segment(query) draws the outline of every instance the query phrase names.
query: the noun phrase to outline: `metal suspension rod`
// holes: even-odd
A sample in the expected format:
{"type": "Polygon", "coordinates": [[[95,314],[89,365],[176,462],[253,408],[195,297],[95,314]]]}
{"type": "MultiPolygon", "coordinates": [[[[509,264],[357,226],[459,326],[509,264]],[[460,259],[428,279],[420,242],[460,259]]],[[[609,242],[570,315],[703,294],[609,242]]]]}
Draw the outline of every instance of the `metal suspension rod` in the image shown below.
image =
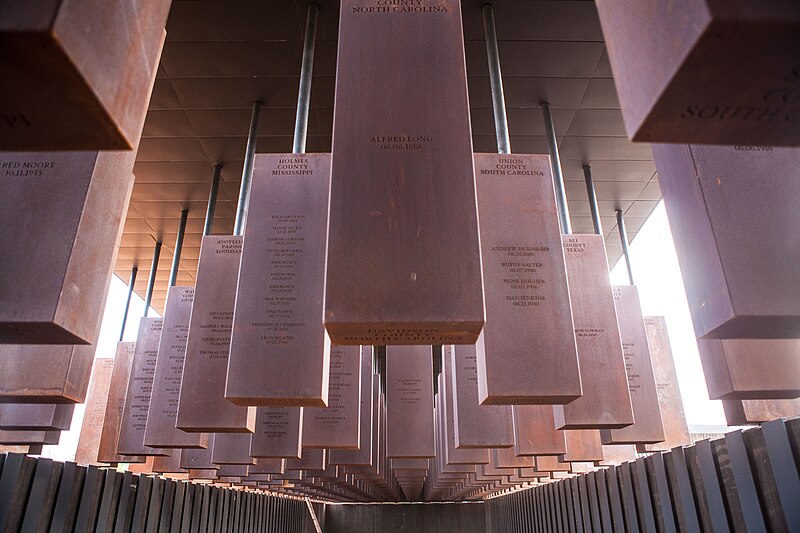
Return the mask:
{"type": "Polygon", "coordinates": [[[260,101],[256,101],[253,105],[243,170],[233,234],[239,236],[243,235],[244,227],[246,221],[250,190],[257,139],[258,122],[262,104],[260,101]]]}
{"type": "Polygon", "coordinates": [[[131,270],[131,274],[128,286],[128,292],[123,316],[120,334],[119,341],[122,342],[124,335],[126,323],[130,305],[131,300],[138,271],[138,267],[134,266],[131,270]]]}
{"type": "Polygon", "coordinates": [[[632,270],[629,247],[628,238],[624,220],[623,214],[621,209],[616,209],[616,215],[618,228],[623,251],[623,255],[626,263],[630,285],[634,285],[634,280],[632,270]]]}
{"type": "Polygon", "coordinates": [[[212,231],[215,211],[215,207],[216,203],[221,176],[222,164],[217,164],[214,168],[214,173],[210,190],[204,226],[203,235],[204,236],[210,235],[212,231]]]}
{"type": "Polygon", "coordinates": [[[179,228],[176,240],[175,248],[171,267],[168,287],[172,287],[176,284],[185,232],[188,215],[188,209],[181,210],[181,216],[179,228]]]}
{"type": "Polygon", "coordinates": [[[602,228],[598,205],[596,194],[591,171],[591,166],[587,164],[583,166],[585,181],[589,202],[594,230],[596,234],[602,234],[602,228]]]}
{"type": "Polygon", "coordinates": [[[147,317],[151,303],[156,277],[157,270],[162,244],[159,240],[155,244],[154,251],[148,283],[146,291],[144,312],[142,316],[147,317]]]}
{"type": "Polygon", "coordinates": [[[504,95],[500,62],[493,8],[492,4],[484,4],[482,9],[491,89],[498,153],[503,154],[511,154],[511,146],[504,95]]]}
{"type": "Polygon", "coordinates": [[[318,5],[313,3],[308,6],[300,80],[293,146],[293,153],[305,153],[306,147],[308,120],[310,108],[310,99],[314,60],[316,33],[318,14],[318,5]]]}
{"type": "Polygon", "coordinates": [[[564,182],[560,159],[552,116],[549,103],[545,101],[541,102],[544,118],[544,122],[551,163],[557,203],[559,208],[559,218],[561,225],[562,233],[567,234],[572,234],[564,182]]]}

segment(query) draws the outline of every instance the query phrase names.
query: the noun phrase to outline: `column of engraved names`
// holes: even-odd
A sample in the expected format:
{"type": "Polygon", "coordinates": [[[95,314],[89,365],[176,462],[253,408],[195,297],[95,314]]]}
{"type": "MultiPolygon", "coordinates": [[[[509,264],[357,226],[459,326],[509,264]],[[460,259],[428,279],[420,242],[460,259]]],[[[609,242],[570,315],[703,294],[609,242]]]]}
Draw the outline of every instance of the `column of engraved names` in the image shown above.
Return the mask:
{"type": "Polygon", "coordinates": [[[301,443],[303,412],[303,407],[258,407],[256,415],[256,425],[254,433],[251,439],[250,456],[259,458],[270,457],[299,457],[301,453],[301,443]]]}
{"type": "MultiPolygon", "coordinates": [[[[158,344],[153,342],[144,352],[143,363],[143,367],[140,373],[135,373],[132,379],[135,392],[131,409],[133,430],[138,434],[144,435],[148,416],[155,372],[158,350],[158,344]]],[[[160,320],[151,327],[161,330],[161,322],[160,320]]]]}
{"type": "MultiPolygon", "coordinates": [[[[290,345],[295,339],[294,331],[305,326],[306,322],[296,319],[299,315],[294,307],[298,297],[295,295],[298,272],[303,268],[303,252],[306,230],[306,218],[305,214],[284,212],[269,215],[270,224],[267,238],[268,246],[267,250],[270,264],[267,294],[264,298],[266,307],[266,323],[253,325],[265,328],[260,340],[266,345],[290,345]]],[[[279,160],[277,167],[272,171],[272,175],[310,175],[314,172],[309,169],[308,161],[303,158],[288,158],[279,160]]]]}
{"type": "Polygon", "coordinates": [[[329,386],[328,407],[324,408],[315,408],[307,409],[307,413],[314,417],[315,421],[324,427],[328,427],[335,426],[345,421],[345,406],[343,400],[345,389],[349,389],[352,387],[351,372],[347,371],[344,362],[344,347],[332,347],[330,357],[330,369],[329,386]]]}
{"type": "Polygon", "coordinates": [[[330,156],[326,154],[291,155],[279,154],[260,154],[255,161],[251,202],[261,209],[263,215],[250,221],[244,236],[236,300],[225,397],[237,405],[270,405],[323,406],[327,403],[327,390],[323,390],[323,382],[327,385],[327,348],[321,318],[324,289],[325,241],[330,156]]]}
{"type": "MultiPolygon", "coordinates": [[[[187,312],[186,320],[174,324],[173,341],[168,350],[170,366],[166,379],[167,385],[166,391],[167,395],[166,406],[162,407],[162,412],[168,420],[171,420],[174,427],[178,408],[188,335],[189,323],[189,317],[187,312]]],[[[187,306],[191,307],[195,292],[194,288],[186,287],[180,294],[180,307],[187,306]]]]}
{"type": "Polygon", "coordinates": [[[422,378],[402,378],[397,381],[398,385],[397,394],[400,404],[411,408],[419,404],[422,398],[422,378]]]}
{"type": "MultiPolygon", "coordinates": [[[[606,328],[584,322],[578,323],[577,318],[579,317],[584,319],[590,317],[598,316],[593,313],[576,313],[572,316],[575,321],[574,328],[576,338],[588,339],[595,338],[606,333],[606,328]]],[[[586,254],[586,244],[575,238],[565,237],[563,244],[564,253],[569,264],[569,255],[586,254]]]]}
{"type": "MultiPolygon", "coordinates": [[[[547,267],[547,256],[550,252],[550,246],[537,243],[520,243],[516,245],[494,245],[491,249],[493,260],[500,264],[501,269],[497,271],[502,273],[502,285],[505,289],[503,296],[508,307],[521,311],[531,308],[539,308],[545,305],[547,301],[545,290],[547,267]]],[[[508,176],[527,176],[542,177],[544,173],[535,169],[530,169],[523,159],[511,157],[500,157],[493,169],[480,169],[480,175],[508,176]]]]}
{"type": "Polygon", "coordinates": [[[263,408],[265,414],[261,419],[261,428],[258,432],[262,434],[268,439],[282,439],[288,436],[290,422],[288,408],[263,408]]]}
{"type": "Polygon", "coordinates": [[[84,416],[84,424],[93,429],[97,429],[102,430],[105,412],[107,404],[103,401],[98,401],[88,404],[84,416]]]}
{"type": "MultiPolygon", "coordinates": [[[[202,336],[200,355],[209,360],[228,360],[234,311],[228,310],[211,309],[203,315],[204,319],[200,325],[202,336]]],[[[217,247],[214,251],[215,254],[233,254],[240,255],[242,250],[242,242],[240,238],[220,240],[217,247]]]]}
{"type": "Polygon", "coordinates": [[[463,367],[465,371],[467,377],[467,381],[473,384],[475,389],[477,389],[477,354],[473,351],[469,351],[465,357],[465,361],[463,367]]]}
{"type": "Polygon", "coordinates": [[[620,333],[632,407],[634,416],[634,424],[620,429],[601,430],[604,444],[634,444],[662,442],[665,437],[650,352],[647,343],[647,337],[636,287],[631,285],[611,287],[619,321],[620,333]]]}
{"type": "Polygon", "coordinates": [[[93,388],[99,389],[98,392],[91,390],[86,403],[86,408],[84,418],[84,424],[93,429],[98,430],[98,436],[103,427],[108,398],[108,387],[114,362],[113,358],[98,359],[94,369],[93,384],[93,388]],[[105,384],[100,382],[105,380],[105,384]]]}
{"type": "Polygon", "coordinates": [[[503,296],[507,306],[516,310],[523,311],[529,308],[538,308],[544,305],[547,300],[543,287],[546,282],[544,278],[545,264],[541,257],[550,252],[550,247],[545,245],[522,244],[518,245],[497,245],[491,247],[492,259],[499,264],[502,275],[503,296]]]}
{"type": "MultiPolygon", "coordinates": [[[[623,335],[622,340],[623,353],[628,381],[629,390],[633,398],[636,398],[633,395],[637,393],[641,387],[640,381],[641,377],[638,372],[634,372],[635,360],[637,356],[636,352],[637,346],[631,342],[626,342],[627,339],[623,335]]],[[[612,291],[615,303],[620,301],[622,297],[620,289],[613,287],[612,291]]]]}

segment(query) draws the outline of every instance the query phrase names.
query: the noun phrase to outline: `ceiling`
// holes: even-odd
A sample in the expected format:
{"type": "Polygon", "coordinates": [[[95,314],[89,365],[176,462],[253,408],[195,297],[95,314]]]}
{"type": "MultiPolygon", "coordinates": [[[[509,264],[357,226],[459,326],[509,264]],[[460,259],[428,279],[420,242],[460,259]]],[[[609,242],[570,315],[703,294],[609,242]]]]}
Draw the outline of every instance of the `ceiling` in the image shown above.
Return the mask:
{"type": "MultiPolygon", "coordinates": [[[[167,37],[134,168],[136,181],[114,272],[127,283],[132,265],[140,268],[135,291],[144,294],[156,239],[164,242],[153,299],[154,308],[163,309],[181,209],[190,209],[177,284],[193,285],[214,164],[224,164],[213,233],[231,233],[253,101],[263,101],[256,152],[291,152],[307,0],[174,0],[167,25],[167,37]]],[[[550,101],[559,144],[573,229],[577,233],[593,233],[582,168],[587,163],[592,166],[609,256],[612,265],[622,253],[613,210],[621,207],[632,239],[661,197],[650,147],[627,140],[594,2],[582,0],[495,0],[495,16],[513,152],[547,153],[540,101],[550,101]]],[[[330,151],[333,113],[338,9],[337,0],[321,0],[319,17],[307,152],[330,151]]],[[[496,152],[496,148],[480,0],[462,0],[474,148],[475,152],[496,152]]]]}

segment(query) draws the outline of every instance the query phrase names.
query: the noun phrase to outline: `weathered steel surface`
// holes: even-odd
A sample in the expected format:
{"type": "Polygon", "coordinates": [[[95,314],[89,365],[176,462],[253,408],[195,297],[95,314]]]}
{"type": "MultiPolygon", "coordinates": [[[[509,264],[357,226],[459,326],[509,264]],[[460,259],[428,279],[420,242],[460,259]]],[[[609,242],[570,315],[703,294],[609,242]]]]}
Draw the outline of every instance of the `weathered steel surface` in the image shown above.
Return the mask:
{"type": "Polygon", "coordinates": [[[800,341],[793,339],[748,339],[702,340],[698,341],[698,347],[708,390],[710,399],[748,400],[791,399],[800,396],[800,341]]]}
{"type": "Polygon", "coordinates": [[[705,0],[688,0],[681,3],[680,9],[659,0],[599,0],[597,6],[628,135],[633,141],[666,143],[799,145],[800,141],[796,133],[800,120],[797,91],[800,74],[796,52],[800,46],[800,6],[793,2],[770,0],[753,4],[746,2],[716,2],[705,0]]]}
{"type": "Polygon", "coordinates": [[[653,153],[659,176],[659,182],[668,215],[694,326],[697,337],[709,339],[766,338],[800,338],[800,271],[795,267],[800,261],[800,247],[793,245],[800,222],[800,211],[786,199],[800,197],[800,180],[796,179],[796,170],[800,162],[800,149],[745,145],[729,147],[686,145],[653,145],[653,153]],[[752,213],[768,213],[770,216],[751,217],[752,213]]]}
{"type": "Polygon", "coordinates": [[[284,474],[286,461],[282,458],[257,458],[254,465],[249,467],[249,474],[284,474]]]}
{"type": "Polygon", "coordinates": [[[430,467],[430,460],[426,458],[394,458],[390,460],[392,470],[428,470],[430,467]]]}
{"type": "Polygon", "coordinates": [[[5,445],[57,445],[59,441],[61,432],[57,431],[29,430],[19,431],[0,430],[0,444],[5,445]]]}
{"type": "MultiPolygon", "coordinates": [[[[248,475],[250,465],[244,464],[226,464],[221,466],[217,470],[218,478],[240,478],[248,475]]],[[[232,480],[238,482],[238,479],[232,480]]]]}
{"type": "Polygon", "coordinates": [[[242,236],[204,236],[198,264],[193,308],[190,321],[176,421],[176,428],[191,432],[251,432],[255,423],[254,409],[236,406],[224,398],[225,391],[231,333],[242,244],[242,236]]]}
{"type": "Polygon", "coordinates": [[[570,470],[570,463],[562,462],[555,456],[536,456],[535,461],[536,470],[540,472],[566,472],[570,470]]]}
{"type": "Polygon", "coordinates": [[[130,377],[135,349],[135,342],[119,342],[117,346],[104,414],[103,427],[99,442],[99,447],[97,453],[97,461],[103,463],[130,462],[143,462],[144,457],[117,455],[116,451],[119,437],[128,384],[130,377]]]}
{"type": "Polygon", "coordinates": [[[386,367],[386,455],[391,458],[416,457],[435,457],[433,408],[433,376],[432,351],[430,346],[387,346],[386,367]]]}
{"type": "Polygon", "coordinates": [[[513,447],[511,448],[499,448],[491,450],[492,464],[498,468],[525,468],[534,467],[534,458],[529,456],[517,456],[513,447]]]}
{"type": "Polygon", "coordinates": [[[114,365],[114,358],[99,358],[94,361],[91,381],[89,387],[84,415],[75,456],[75,463],[89,465],[99,465],[98,455],[105,417],[106,408],[114,365]]]}
{"type": "Polygon", "coordinates": [[[0,448],[0,454],[13,453],[37,455],[42,453],[42,445],[2,445],[0,448]]]}
{"type": "Polygon", "coordinates": [[[133,473],[146,474],[152,473],[152,469],[154,458],[154,456],[141,456],[145,461],[141,462],[128,465],[128,470],[133,473]]]}
{"type": "Polygon", "coordinates": [[[258,407],[256,411],[255,430],[252,436],[250,455],[257,458],[299,458],[301,454],[304,408],[298,407],[258,407]]]}
{"type": "Polygon", "coordinates": [[[632,424],[634,420],[617,318],[608,271],[605,243],[602,235],[575,235],[562,235],[567,270],[571,305],[576,337],[583,395],[569,404],[554,407],[556,426],[565,429],[601,429],[620,428],[632,424]]]}
{"type": "MultiPolygon", "coordinates": [[[[0,404],[0,429],[13,430],[70,430],[75,404],[0,404]]],[[[91,403],[91,384],[87,404],[91,403]]]]}
{"type": "Polygon", "coordinates": [[[515,434],[515,451],[517,455],[556,455],[563,454],[567,452],[564,430],[556,430],[553,407],[545,405],[519,405],[512,408],[514,430],[515,434]]]}
{"type": "Polygon", "coordinates": [[[205,470],[214,469],[218,467],[212,462],[213,447],[216,434],[212,433],[208,435],[208,441],[207,448],[186,449],[182,450],[180,458],[180,467],[184,469],[205,470]]]}
{"type": "Polygon", "coordinates": [[[212,457],[212,463],[219,465],[227,465],[232,464],[245,465],[254,463],[254,459],[250,456],[251,434],[233,433],[219,433],[215,436],[212,457]]]}
{"type": "Polygon", "coordinates": [[[644,451],[667,451],[677,446],[686,446],[692,443],[689,433],[672,352],[665,318],[648,316],[644,320],[653,367],[662,420],[665,434],[664,441],[654,444],[644,444],[644,451]]]}
{"type": "Polygon", "coordinates": [[[595,430],[565,430],[566,446],[566,453],[559,456],[559,460],[563,462],[599,462],[604,460],[604,453],[599,431],[595,430]]]}
{"type": "MultiPolygon", "coordinates": [[[[20,345],[0,344],[0,374],[3,378],[0,382],[0,403],[82,403],[85,399],[90,379],[95,347],[90,345],[20,345]]],[[[101,322],[102,312],[95,317],[93,339],[98,338],[101,322]]],[[[0,282],[0,291],[4,292],[3,297],[11,293],[1,284],[11,282],[10,278],[4,277],[0,282]]],[[[101,306],[104,305],[106,285],[103,290],[101,306]]],[[[3,339],[10,338],[0,334],[3,339]]]]}
{"type": "Polygon", "coordinates": [[[182,450],[180,449],[167,450],[169,455],[154,457],[152,468],[153,473],[184,473],[186,470],[180,466],[182,450]]]}
{"type": "Polygon", "coordinates": [[[305,449],[304,447],[300,458],[287,458],[286,463],[286,470],[324,470],[326,466],[326,451],[323,449],[305,449]]]}
{"type": "Polygon", "coordinates": [[[330,346],[330,367],[328,407],[322,408],[304,408],[303,429],[303,447],[333,449],[358,449],[360,436],[361,388],[361,346],[330,346]]]}
{"type": "Polygon", "coordinates": [[[481,404],[565,404],[581,396],[581,382],[566,270],[549,159],[543,155],[527,155],[475,154],[477,199],[480,219],[480,234],[486,298],[486,326],[477,343],[479,400],[481,404]]]}
{"type": "Polygon", "coordinates": [[[327,233],[327,210],[330,182],[330,154],[263,154],[256,157],[250,199],[251,205],[258,205],[265,215],[251,218],[246,227],[236,301],[225,398],[239,405],[289,405],[309,407],[325,407],[328,403],[329,342],[322,323],[327,233]]]}
{"type": "MultiPolygon", "coordinates": [[[[211,481],[217,479],[218,469],[188,469],[188,480],[196,480],[211,481]]],[[[199,451],[197,450],[184,450],[180,457],[183,462],[183,453],[191,451],[199,451]]]]}
{"type": "Polygon", "coordinates": [[[618,465],[624,462],[633,461],[637,458],[637,453],[635,445],[603,445],[603,452],[604,458],[600,465],[618,465]]]}
{"type": "Polygon", "coordinates": [[[144,437],[152,390],[153,379],[159,342],[161,334],[162,324],[162,318],[142,318],[140,324],[132,362],[123,411],[120,423],[120,429],[116,453],[122,455],[165,455],[164,451],[144,446],[144,437]]]}
{"type": "Polygon", "coordinates": [[[85,399],[90,379],[96,346],[80,345],[0,345],[0,373],[3,377],[0,381],[0,403],[82,403],[85,399]]]}
{"type": "Polygon", "coordinates": [[[189,433],[176,428],[176,421],[184,363],[186,354],[188,331],[195,291],[194,287],[173,287],[169,288],[164,314],[162,331],[159,343],[150,404],[144,440],[146,446],[156,448],[205,448],[208,444],[208,433],[189,433]]]}
{"type": "Polygon", "coordinates": [[[0,32],[5,53],[0,58],[0,67],[9,81],[0,90],[0,107],[4,110],[0,134],[0,148],[4,150],[64,150],[133,149],[137,144],[144,121],[161,52],[170,0],[140,2],[112,1],[94,5],[61,0],[32,4],[23,0],[6,1],[0,17],[0,32]]]}
{"type": "Polygon", "coordinates": [[[514,446],[514,438],[511,406],[480,405],[478,399],[477,357],[475,345],[444,345],[444,374],[452,391],[454,422],[454,435],[456,448],[505,448],[514,446]]]}
{"type": "Polygon", "coordinates": [[[470,344],[475,342],[484,322],[482,285],[470,121],[460,3],[456,0],[439,0],[435,9],[407,10],[365,7],[357,0],[341,2],[331,184],[330,221],[326,276],[325,325],[334,344],[470,344]],[[390,94],[414,94],[413,98],[386,98],[390,94]],[[424,41],[425,46],[408,46],[424,41]]]}
{"type": "Polygon", "coordinates": [[[5,185],[0,202],[0,225],[11,230],[0,233],[0,249],[16,251],[0,256],[0,269],[4,274],[0,280],[0,344],[91,344],[96,342],[112,271],[133,184],[134,152],[32,152],[28,153],[0,153],[0,175],[5,185]]]}
{"type": "Polygon", "coordinates": [[[634,414],[635,423],[622,429],[601,430],[603,444],[640,444],[662,442],[665,438],[653,366],[639,300],[637,287],[633,286],[613,286],[613,291],[618,318],[626,366],[629,388],[634,414]]]}
{"type": "Polygon", "coordinates": [[[800,399],[784,400],[729,400],[723,399],[722,403],[727,423],[732,426],[758,424],[780,418],[788,418],[800,416],[800,399]]]}

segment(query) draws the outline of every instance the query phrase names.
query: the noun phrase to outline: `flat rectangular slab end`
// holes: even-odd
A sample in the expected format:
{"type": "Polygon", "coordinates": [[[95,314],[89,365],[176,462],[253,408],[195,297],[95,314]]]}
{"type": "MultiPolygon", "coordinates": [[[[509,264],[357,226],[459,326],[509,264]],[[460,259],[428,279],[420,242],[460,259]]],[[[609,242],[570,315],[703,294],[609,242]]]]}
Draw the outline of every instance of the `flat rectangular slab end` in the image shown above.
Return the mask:
{"type": "Polygon", "coordinates": [[[560,405],[567,404],[581,397],[580,391],[572,395],[565,395],[543,396],[534,397],[518,395],[486,395],[479,398],[480,405],[560,405]]]}
{"type": "Polygon", "coordinates": [[[212,427],[212,426],[203,427],[198,425],[194,425],[190,427],[181,427],[180,425],[176,426],[179,429],[188,433],[253,433],[252,428],[242,426],[241,424],[237,425],[234,423],[227,427],[222,427],[218,424],[212,427]]]}
{"type": "Polygon", "coordinates": [[[310,397],[274,398],[266,399],[260,396],[256,397],[252,397],[230,396],[226,395],[225,399],[238,406],[244,406],[287,407],[327,407],[327,403],[318,397],[310,397]]]}
{"type": "Polygon", "coordinates": [[[481,316],[474,320],[462,322],[382,322],[357,324],[349,323],[326,322],[325,326],[333,344],[346,345],[409,345],[476,344],[485,322],[481,316]]]}
{"type": "Polygon", "coordinates": [[[26,323],[0,322],[0,344],[10,344],[65,345],[69,344],[78,345],[87,345],[92,343],[88,340],[83,338],[73,333],[68,329],[57,324],[53,323],[26,323]]]}
{"type": "MultiPolygon", "coordinates": [[[[580,430],[603,429],[621,429],[632,425],[632,423],[588,423],[584,424],[578,423],[559,423],[558,418],[556,418],[556,429],[563,430],[580,430]]],[[[555,406],[556,408],[561,406],[555,406]]]]}

